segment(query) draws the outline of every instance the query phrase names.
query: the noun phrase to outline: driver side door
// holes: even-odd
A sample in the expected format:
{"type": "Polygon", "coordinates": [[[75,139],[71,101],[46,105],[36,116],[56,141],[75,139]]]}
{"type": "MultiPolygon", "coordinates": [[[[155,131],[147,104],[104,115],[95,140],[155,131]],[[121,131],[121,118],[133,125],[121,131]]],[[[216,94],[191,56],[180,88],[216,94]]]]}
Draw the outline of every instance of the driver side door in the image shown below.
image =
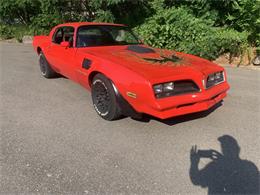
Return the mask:
{"type": "Polygon", "coordinates": [[[73,44],[74,42],[74,35],[75,31],[74,27],[70,26],[63,26],[58,28],[57,28],[52,38],[52,41],[49,48],[48,53],[48,59],[50,63],[56,70],[56,71],[65,76],[71,79],[75,79],[75,71],[74,62],[76,51],[76,49],[73,44]],[[69,42],[68,46],[63,46],[62,42],[69,42]]]}

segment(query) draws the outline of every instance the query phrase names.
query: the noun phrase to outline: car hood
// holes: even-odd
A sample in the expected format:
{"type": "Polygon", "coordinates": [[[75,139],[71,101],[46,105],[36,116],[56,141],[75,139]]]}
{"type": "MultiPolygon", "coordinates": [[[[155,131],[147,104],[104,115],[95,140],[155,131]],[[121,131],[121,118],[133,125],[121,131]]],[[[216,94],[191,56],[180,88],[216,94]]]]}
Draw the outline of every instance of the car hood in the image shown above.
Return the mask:
{"type": "Polygon", "coordinates": [[[223,71],[223,68],[207,60],[191,55],[173,51],[167,50],[150,48],[150,47],[142,45],[130,45],[128,46],[112,46],[96,47],[82,48],[82,51],[100,58],[104,60],[108,60],[114,63],[127,68],[143,76],[148,79],[154,79],[161,78],[170,77],[174,75],[179,75],[199,73],[206,75],[219,71],[223,71]]]}

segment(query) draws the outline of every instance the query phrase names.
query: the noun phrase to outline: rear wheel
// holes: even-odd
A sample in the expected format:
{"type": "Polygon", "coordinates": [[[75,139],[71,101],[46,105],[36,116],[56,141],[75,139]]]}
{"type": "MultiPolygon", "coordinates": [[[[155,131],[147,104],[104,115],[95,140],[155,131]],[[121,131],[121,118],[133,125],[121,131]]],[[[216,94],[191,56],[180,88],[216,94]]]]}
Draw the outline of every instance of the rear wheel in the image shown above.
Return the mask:
{"type": "Polygon", "coordinates": [[[96,111],[103,119],[111,121],[120,118],[121,114],[120,108],[116,100],[116,95],[112,84],[110,80],[103,75],[101,74],[97,74],[93,79],[91,88],[93,105],[96,111]]]}
{"type": "Polygon", "coordinates": [[[58,76],[58,75],[50,66],[48,62],[43,53],[44,52],[40,52],[39,57],[39,62],[41,74],[46,78],[53,78],[58,76]]]}

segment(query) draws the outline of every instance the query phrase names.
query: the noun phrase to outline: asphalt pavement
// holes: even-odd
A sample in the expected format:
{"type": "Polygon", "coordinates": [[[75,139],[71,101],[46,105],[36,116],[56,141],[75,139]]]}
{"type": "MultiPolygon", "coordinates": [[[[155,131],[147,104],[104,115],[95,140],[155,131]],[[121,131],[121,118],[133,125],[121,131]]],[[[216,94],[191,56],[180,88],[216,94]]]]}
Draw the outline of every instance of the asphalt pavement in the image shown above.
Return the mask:
{"type": "MultiPolygon", "coordinates": [[[[101,119],[95,112],[92,105],[90,92],[86,91],[83,87],[65,78],[45,79],[40,74],[37,55],[33,51],[31,45],[0,43],[0,121],[1,125],[0,184],[0,194],[24,193],[41,194],[207,194],[208,190],[206,186],[202,187],[193,184],[189,176],[191,147],[196,144],[199,149],[213,149],[221,152],[219,137],[225,135],[230,135],[235,139],[240,147],[240,158],[250,160],[259,170],[260,166],[260,71],[237,68],[227,68],[228,80],[231,86],[228,96],[221,104],[207,112],[174,118],[162,121],[152,118],[141,121],[125,118],[111,122],[101,119]]],[[[202,158],[198,167],[206,166],[209,162],[209,158],[202,158]]]]}

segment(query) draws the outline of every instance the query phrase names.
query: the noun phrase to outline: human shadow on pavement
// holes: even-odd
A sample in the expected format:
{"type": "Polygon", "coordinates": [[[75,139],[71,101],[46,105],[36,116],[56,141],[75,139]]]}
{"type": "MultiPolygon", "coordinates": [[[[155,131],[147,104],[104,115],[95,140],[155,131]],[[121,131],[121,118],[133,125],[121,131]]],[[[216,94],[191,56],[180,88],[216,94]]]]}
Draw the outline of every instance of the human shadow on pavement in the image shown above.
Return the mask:
{"type": "Polygon", "coordinates": [[[189,114],[188,114],[167,119],[159,119],[155,117],[147,115],[145,115],[140,119],[135,119],[139,121],[148,123],[149,122],[152,120],[158,121],[170,126],[175,125],[179,123],[182,123],[188,121],[194,120],[200,118],[206,117],[207,116],[223,105],[223,101],[220,101],[209,109],[205,111],[189,114]]]}
{"type": "Polygon", "coordinates": [[[249,161],[240,159],[239,154],[240,152],[240,148],[236,140],[232,136],[228,135],[224,135],[218,138],[218,140],[220,143],[222,153],[212,149],[208,150],[197,150],[197,146],[193,146],[191,150],[190,155],[191,164],[189,174],[190,172],[190,178],[193,184],[200,186],[204,188],[208,188],[208,194],[259,194],[259,173],[257,168],[255,164],[249,161]],[[205,166],[203,169],[198,169],[200,158],[210,158],[212,161],[205,166]]]}

